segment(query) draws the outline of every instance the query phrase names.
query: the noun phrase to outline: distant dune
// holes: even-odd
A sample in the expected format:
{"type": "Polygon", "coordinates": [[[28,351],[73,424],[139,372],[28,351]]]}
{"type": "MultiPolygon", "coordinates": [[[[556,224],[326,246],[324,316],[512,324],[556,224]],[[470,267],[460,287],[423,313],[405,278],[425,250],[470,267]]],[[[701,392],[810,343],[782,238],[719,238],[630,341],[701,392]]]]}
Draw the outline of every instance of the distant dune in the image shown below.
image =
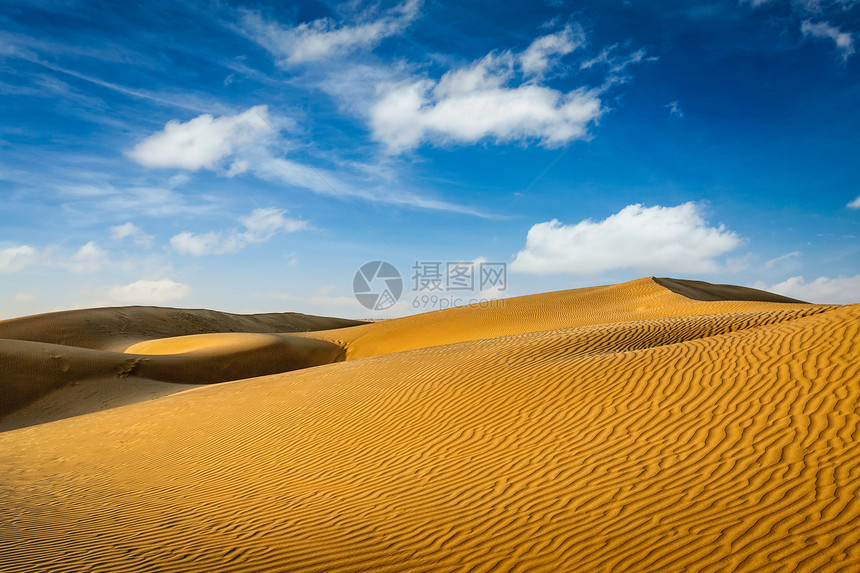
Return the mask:
{"type": "Polygon", "coordinates": [[[177,392],[189,388],[184,384],[204,384],[292,370],[344,359],[344,349],[329,343],[291,336],[287,333],[343,327],[363,323],[351,320],[304,315],[298,313],[239,315],[212,311],[150,307],[117,307],[60,312],[0,321],[0,364],[5,365],[0,378],[0,417],[0,431],[81,414],[177,392]],[[195,352],[186,352],[187,339],[195,339],[195,335],[206,342],[195,352]],[[169,351],[153,352],[146,349],[157,343],[169,351]]]}
{"type": "Polygon", "coordinates": [[[27,385],[61,388],[7,408],[0,443],[0,571],[235,571],[859,571],[860,562],[860,306],[813,305],[742,287],[648,277],[624,284],[550,293],[366,324],[308,317],[286,329],[274,318],[243,317],[244,323],[207,311],[104,309],[38,316],[0,323],[3,396],[20,396],[27,385]],[[101,387],[102,407],[77,391],[89,383],[101,387]],[[192,389],[156,398],[178,382],[200,384],[192,389]],[[162,311],[195,313],[208,324],[162,311]],[[254,379],[262,366],[283,369],[254,379]],[[79,415],[83,402],[93,413],[79,415]]]}

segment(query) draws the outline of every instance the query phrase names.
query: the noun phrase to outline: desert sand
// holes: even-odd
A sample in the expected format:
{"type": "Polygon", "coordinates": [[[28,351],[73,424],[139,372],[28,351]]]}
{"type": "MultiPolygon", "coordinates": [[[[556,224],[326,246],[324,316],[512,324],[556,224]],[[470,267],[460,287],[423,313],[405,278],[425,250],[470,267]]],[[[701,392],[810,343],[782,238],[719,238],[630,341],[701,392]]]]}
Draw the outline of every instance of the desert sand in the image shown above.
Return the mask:
{"type": "Polygon", "coordinates": [[[536,295],[366,324],[307,316],[300,321],[164,309],[102,309],[37,316],[0,323],[3,413],[0,441],[0,571],[845,571],[860,571],[860,306],[812,305],[745,288],[647,277],[630,283],[536,295]],[[95,400],[78,389],[94,387],[95,400]]]}

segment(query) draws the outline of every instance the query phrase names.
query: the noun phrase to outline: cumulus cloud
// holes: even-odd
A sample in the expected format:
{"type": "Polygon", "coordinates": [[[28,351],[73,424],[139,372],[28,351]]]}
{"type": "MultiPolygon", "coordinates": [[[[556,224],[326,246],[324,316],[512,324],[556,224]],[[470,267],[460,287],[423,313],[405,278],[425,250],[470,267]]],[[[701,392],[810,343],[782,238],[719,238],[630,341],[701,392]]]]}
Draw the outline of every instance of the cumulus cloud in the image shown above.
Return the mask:
{"type": "Polygon", "coordinates": [[[130,222],[128,222],[121,225],[111,226],[110,228],[111,236],[115,239],[120,241],[127,238],[131,238],[136,244],[147,247],[151,246],[153,241],[153,236],[145,233],[141,228],[130,222]]]}
{"type": "Polygon", "coordinates": [[[107,291],[108,298],[114,303],[127,305],[134,304],[161,304],[180,300],[190,295],[191,289],[188,285],[176,282],[170,279],[160,280],[139,280],[130,284],[113,286],[107,291]]]}
{"type": "Polygon", "coordinates": [[[418,17],[422,0],[408,0],[381,15],[376,15],[371,11],[366,11],[358,17],[361,21],[353,25],[340,25],[328,17],[300,24],[294,27],[283,27],[277,23],[264,20],[261,15],[255,12],[246,12],[239,25],[246,35],[280,58],[278,64],[290,66],[317,61],[355,50],[373,48],[386,38],[400,33],[418,17]]]}
{"type": "Polygon", "coordinates": [[[842,60],[845,61],[854,53],[854,44],[852,35],[847,32],[841,32],[840,29],[826,22],[818,22],[814,23],[808,20],[802,21],[801,31],[804,36],[810,36],[816,38],[820,38],[829,39],[833,41],[841,55],[842,60]]]}
{"type": "Polygon", "coordinates": [[[518,253],[510,266],[511,271],[542,275],[561,274],[589,275],[616,269],[633,269],[647,273],[667,272],[688,273],[714,272],[720,269],[714,258],[736,248],[740,243],[740,238],[722,225],[712,226],[705,220],[702,209],[697,203],[689,202],[674,207],[630,205],[601,221],[584,220],[573,225],[564,225],[557,220],[536,224],[528,232],[525,248],[518,253]]]}
{"type": "Polygon", "coordinates": [[[229,231],[215,231],[201,234],[197,234],[186,231],[173,236],[170,241],[171,246],[179,253],[197,256],[233,253],[237,252],[252,244],[265,242],[280,233],[290,233],[308,228],[308,223],[304,220],[285,218],[286,210],[271,207],[256,209],[246,216],[237,218],[245,230],[233,229],[229,231]]]}
{"type": "MultiPolygon", "coordinates": [[[[517,62],[533,72],[548,68],[550,55],[559,54],[558,47],[543,46],[526,60],[510,52],[492,53],[468,65],[448,72],[438,81],[427,79],[412,80],[383,87],[380,98],[370,111],[370,121],[374,137],[383,143],[391,153],[397,153],[416,147],[424,141],[471,143],[487,138],[502,142],[535,139],[548,146],[558,146],[573,140],[586,138],[588,125],[597,120],[604,112],[597,90],[581,88],[566,93],[541,85],[537,82],[516,81],[517,62]]],[[[564,40],[553,40],[552,46],[564,40]]]]}
{"type": "Polygon", "coordinates": [[[4,249],[0,249],[0,273],[7,274],[17,272],[26,267],[37,263],[39,259],[39,255],[36,249],[26,245],[12,247],[4,249]]]}
{"type": "MultiPolygon", "coordinates": [[[[215,170],[224,159],[234,153],[238,149],[246,147],[272,134],[268,122],[268,110],[266,105],[253,107],[239,114],[215,118],[208,114],[201,115],[184,123],[174,120],[169,121],[163,130],[148,137],[136,145],[127,155],[142,165],[155,168],[177,168],[196,171],[202,168],[215,170]]],[[[237,168],[231,166],[231,171],[235,172],[237,168]]]]}
{"type": "Polygon", "coordinates": [[[815,303],[834,304],[847,304],[860,303],[860,274],[848,277],[842,276],[831,278],[822,276],[810,282],[806,282],[804,276],[793,276],[782,282],[769,286],[762,282],[756,283],[753,287],[770,291],[790,297],[815,303]]]}
{"type": "Polygon", "coordinates": [[[108,258],[107,253],[103,250],[93,241],[89,241],[78,249],[68,260],[60,263],[60,266],[74,273],[83,273],[94,272],[98,270],[107,262],[108,258]]]}
{"type": "Polygon", "coordinates": [[[847,207],[853,209],[860,209],[860,195],[857,195],[859,196],[847,204],[847,207]]]}

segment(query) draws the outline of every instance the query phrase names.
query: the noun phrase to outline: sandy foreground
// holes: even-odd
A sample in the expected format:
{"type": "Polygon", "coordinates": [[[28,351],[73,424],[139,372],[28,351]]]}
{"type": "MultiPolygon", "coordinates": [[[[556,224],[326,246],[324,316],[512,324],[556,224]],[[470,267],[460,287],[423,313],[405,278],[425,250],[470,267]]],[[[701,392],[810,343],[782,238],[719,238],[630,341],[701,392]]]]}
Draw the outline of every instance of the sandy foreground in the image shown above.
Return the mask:
{"type": "Polygon", "coordinates": [[[515,298],[485,306],[454,309],[370,324],[293,314],[245,316],[141,307],[72,311],[0,322],[0,493],[0,572],[21,571],[810,571],[860,572],[860,306],[810,305],[754,290],[647,277],[630,283],[515,298]]]}

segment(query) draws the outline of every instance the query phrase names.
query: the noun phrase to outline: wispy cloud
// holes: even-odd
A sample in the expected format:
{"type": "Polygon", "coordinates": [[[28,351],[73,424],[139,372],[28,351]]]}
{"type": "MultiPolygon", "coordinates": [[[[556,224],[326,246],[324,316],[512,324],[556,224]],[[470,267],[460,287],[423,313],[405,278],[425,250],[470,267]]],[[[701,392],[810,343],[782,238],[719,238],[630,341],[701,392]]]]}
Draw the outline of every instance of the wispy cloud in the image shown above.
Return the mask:
{"type": "MultiPolygon", "coordinates": [[[[76,79],[118,94],[168,107],[183,109],[199,113],[229,113],[230,109],[218,98],[191,91],[173,91],[166,87],[156,90],[134,88],[104,79],[76,68],[92,67],[91,62],[86,65],[86,59],[95,59],[103,64],[112,65],[132,66],[147,71],[157,68],[156,62],[148,61],[146,54],[127,50],[119,46],[113,45],[99,48],[70,43],[47,42],[28,35],[0,32],[0,56],[25,61],[65,77],[76,79]],[[62,54],[63,58],[57,58],[57,54],[62,54]],[[68,62],[69,58],[73,58],[73,63],[68,62]]],[[[45,95],[41,92],[62,90],[66,97],[71,97],[91,106],[96,100],[93,95],[73,91],[64,83],[54,78],[46,80],[37,78],[37,82],[42,84],[35,95],[45,95]],[[46,81],[54,82],[46,90],[44,85],[46,81]]]]}
{"type": "Polygon", "coordinates": [[[676,100],[671,102],[665,106],[669,110],[669,114],[674,117],[680,118],[684,117],[684,113],[680,106],[679,102],[676,100]]]}
{"type": "Polygon", "coordinates": [[[847,204],[847,207],[853,209],[860,209],[860,195],[857,195],[859,196],[847,204]]]}
{"type": "Polygon", "coordinates": [[[860,303],[860,275],[848,276],[840,276],[833,278],[822,276],[809,282],[801,275],[791,277],[779,283],[770,286],[761,282],[756,283],[753,287],[767,290],[790,297],[815,303],[830,304],[849,304],[860,303]]]}
{"type": "Polygon", "coordinates": [[[170,187],[169,183],[164,186],[125,186],[99,182],[98,184],[84,183],[57,186],[59,197],[67,211],[87,219],[102,219],[107,213],[111,218],[120,217],[130,217],[142,215],[159,217],[180,215],[199,215],[222,208],[227,198],[208,195],[196,195],[192,198],[170,187]]]}
{"type": "Polygon", "coordinates": [[[580,70],[599,69],[605,70],[606,76],[604,87],[625,83],[629,78],[627,68],[633,65],[645,62],[654,62],[659,60],[657,56],[648,56],[645,50],[639,48],[631,53],[618,53],[618,44],[613,44],[602,49],[597,56],[584,61],[580,65],[580,70]]]}
{"type": "Polygon", "coordinates": [[[852,35],[847,32],[843,32],[838,28],[827,22],[813,22],[806,20],[801,23],[801,31],[804,36],[827,39],[832,40],[840,54],[843,62],[847,61],[850,56],[854,54],[854,43],[852,35]]]}
{"type": "Polygon", "coordinates": [[[137,244],[141,246],[148,247],[152,246],[154,237],[146,233],[139,227],[133,223],[129,222],[123,224],[109,227],[112,238],[122,241],[127,238],[131,239],[137,244]]]}
{"type": "Polygon", "coordinates": [[[525,248],[518,253],[510,266],[511,271],[542,275],[559,274],[588,275],[616,269],[633,269],[645,273],[666,272],[715,272],[720,268],[714,258],[740,246],[740,238],[722,225],[712,226],[705,220],[702,208],[697,203],[690,202],[674,207],[630,205],[601,221],[584,220],[572,225],[563,225],[557,220],[536,224],[528,232],[525,248]]]}
{"type": "Polygon", "coordinates": [[[18,272],[28,266],[39,263],[39,252],[33,247],[26,245],[19,245],[21,246],[11,247],[0,250],[0,272],[5,274],[18,272]]]}
{"type": "Polygon", "coordinates": [[[796,258],[800,257],[800,251],[794,251],[768,260],[765,264],[765,268],[772,268],[778,263],[792,258],[796,258]]]}
{"type": "Polygon", "coordinates": [[[739,4],[747,4],[754,8],[756,8],[774,1],[775,0],[739,0],[739,4]]]}
{"type": "Polygon", "coordinates": [[[126,305],[135,304],[161,304],[178,301],[187,297],[191,292],[191,286],[169,279],[153,280],[146,280],[142,279],[128,284],[114,286],[108,289],[107,298],[113,303],[126,305]]]}
{"type": "Polygon", "coordinates": [[[577,26],[567,25],[560,31],[537,38],[529,46],[519,57],[519,62],[524,75],[542,77],[553,65],[557,64],[559,57],[569,54],[585,44],[585,35],[581,28],[577,26]]]}
{"type": "Polygon", "coordinates": [[[238,252],[252,244],[266,242],[276,235],[282,233],[291,233],[308,228],[308,222],[284,217],[286,210],[270,207],[256,209],[246,216],[237,218],[245,230],[234,229],[227,231],[216,231],[200,234],[196,234],[186,231],[173,236],[170,241],[170,245],[179,253],[193,256],[216,255],[238,252]]]}
{"type": "Polygon", "coordinates": [[[240,21],[240,29],[250,38],[257,42],[279,58],[278,63],[287,67],[317,61],[355,50],[373,48],[384,39],[400,33],[419,16],[422,0],[406,0],[405,2],[380,15],[369,9],[358,15],[356,24],[338,23],[329,18],[324,18],[302,23],[293,27],[285,27],[275,22],[265,20],[259,13],[246,11],[240,21]]]}

